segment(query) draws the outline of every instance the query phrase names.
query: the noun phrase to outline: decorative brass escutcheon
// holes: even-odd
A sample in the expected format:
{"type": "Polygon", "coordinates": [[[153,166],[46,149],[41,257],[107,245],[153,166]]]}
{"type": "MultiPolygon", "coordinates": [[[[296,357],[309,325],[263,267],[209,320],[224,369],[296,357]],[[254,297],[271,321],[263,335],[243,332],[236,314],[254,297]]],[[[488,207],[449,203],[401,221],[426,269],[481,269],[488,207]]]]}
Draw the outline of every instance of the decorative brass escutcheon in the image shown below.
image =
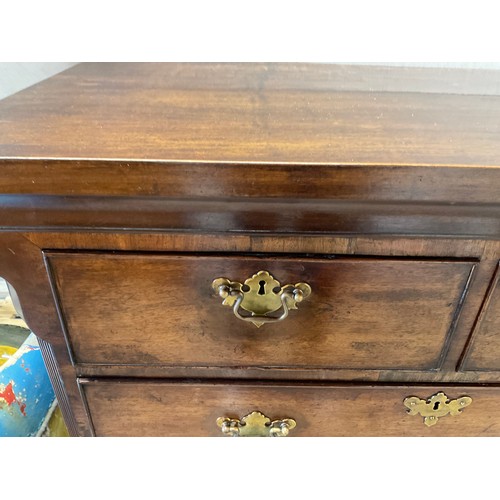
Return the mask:
{"type": "Polygon", "coordinates": [[[465,396],[457,399],[451,400],[442,391],[425,400],[423,400],[417,397],[409,397],[405,399],[403,403],[408,409],[408,414],[413,415],[419,414],[424,417],[424,424],[427,426],[433,426],[438,422],[438,418],[445,416],[449,414],[453,416],[459,415],[462,409],[468,406],[472,403],[472,398],[465,396]]]}
{"type": "Polygon", "coordinates": [[[242,284],[236,281],[231,281],[226,278],[217,278],[212,283],[212,287],[217,294],[224,299],[222,304],[233,308],[234,315],[241,320],[252,322],[255,326],[259,327],[266,323],[282,321],[287,317],[290,309],[297,309],[297,304],[308,297],[311,293],[311,287],[306,283],[289,284],[284,286],[266,271],[260,271],[242,284]],[[278,317],[266,316],[278,310],[283,309],[282,314],[278,317]],[[240,314],[240,308],[250,313],[250,315],[244,315],[240,314]]]}
{"type": "Polygon", "coordinates": [[[255,411],[240,419],[234,419],[226,417],[218,417],[217,424],[221,429],[223,433],[231,436],[250,437],[284,437],[288,435],[290,430],[296,427],[296,421],[289,418],[273,421],[260,412],[255,411]]]}

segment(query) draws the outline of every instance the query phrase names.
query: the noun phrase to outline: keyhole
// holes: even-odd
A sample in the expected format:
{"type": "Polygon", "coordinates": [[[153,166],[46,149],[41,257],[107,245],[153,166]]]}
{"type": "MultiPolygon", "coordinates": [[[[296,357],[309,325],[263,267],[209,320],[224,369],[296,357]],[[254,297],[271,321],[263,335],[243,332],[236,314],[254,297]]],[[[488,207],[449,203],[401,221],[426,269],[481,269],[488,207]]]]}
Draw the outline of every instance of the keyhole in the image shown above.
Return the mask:
{"type": "Polygon", "coordinates": [[[438,410],[439,408],[440,402],[435,402],[433,408],[433,410],[438,410]]]}
{"type": "Polygon", "coordinates": [[[261,295],[265,295],[265,288],[266,282],[263,280],[259,282],[259,287],[258,294],[261,295]]]}

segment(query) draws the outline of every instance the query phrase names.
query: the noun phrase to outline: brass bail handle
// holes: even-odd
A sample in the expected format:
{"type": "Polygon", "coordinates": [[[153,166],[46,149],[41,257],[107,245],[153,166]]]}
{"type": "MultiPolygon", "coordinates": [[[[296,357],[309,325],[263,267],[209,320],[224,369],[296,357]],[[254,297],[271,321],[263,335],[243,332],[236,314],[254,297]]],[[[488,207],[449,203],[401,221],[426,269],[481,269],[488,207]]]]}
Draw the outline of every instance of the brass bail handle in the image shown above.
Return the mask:
{"type": "Polygon", "coordinates": [[[273,421],[262,413],[258,411],[254,411],[240,419],[225,417],[219,417],[217,420],[217,425],[225,435],[236,437],[284,437],[288,436],[289,432],[296,427],[296,421],[290,418],[286,418],[273,421]]]}
{"type": "Polygon", "coordinates": [[[217,278],[212,283],[212,288],[223,300],[222,304],[232,308],[235,316],[242,321],[251,322],[258,327],[266,323],[275,323],[283,320],[288,316],[290,309],[298,309],[297,304],[311,295],[311,286],[305,283],[290,284],[283,286],[267,271],[260,271],[242,283],[224,278],[217,278]],[[282,309],[280,317],[267,315],[282,309]],[[251,314],[241,314],[242,309],[251,314]]]}

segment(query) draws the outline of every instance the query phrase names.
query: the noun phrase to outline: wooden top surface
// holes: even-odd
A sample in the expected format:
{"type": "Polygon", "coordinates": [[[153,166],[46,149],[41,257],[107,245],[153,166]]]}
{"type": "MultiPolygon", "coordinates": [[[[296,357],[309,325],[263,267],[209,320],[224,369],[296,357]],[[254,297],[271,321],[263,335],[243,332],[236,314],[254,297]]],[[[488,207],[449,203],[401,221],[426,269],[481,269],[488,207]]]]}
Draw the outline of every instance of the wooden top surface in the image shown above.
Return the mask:
{"type": "Polygon", "coordinates": [[[0,102],[0,158],[67,158],[235,162],[408,165],[500,166],[500,72],[493,70],[473,70],[355,66],[320,64],[272,64],[84,63],[72,68],[0,102]]]}

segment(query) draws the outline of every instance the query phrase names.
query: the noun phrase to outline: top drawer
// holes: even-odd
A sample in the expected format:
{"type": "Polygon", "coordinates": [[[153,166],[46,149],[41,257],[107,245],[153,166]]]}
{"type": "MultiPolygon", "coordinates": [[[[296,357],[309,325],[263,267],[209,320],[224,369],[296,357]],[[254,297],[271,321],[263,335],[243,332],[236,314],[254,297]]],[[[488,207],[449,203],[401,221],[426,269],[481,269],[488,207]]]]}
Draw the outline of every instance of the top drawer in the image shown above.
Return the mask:
{"type": "Polygon", "coordinates": [[[431,370],[439,367],[463,300],[474,263],[463,261],[414,260],[391,258],[335,258],[227,256],[172,254],[86,253],[50,252],[46,255],[71,350],[75,363],[200,366],[229,366],[431,370]],[[257,328],[252,323],[239,320],[214,292],[211,285],[214,279],[221,277],[242,283],[261,270],[267,271],[282,284],[308,283],[312,290],[311,295],[282,321],[257,328]]]}

